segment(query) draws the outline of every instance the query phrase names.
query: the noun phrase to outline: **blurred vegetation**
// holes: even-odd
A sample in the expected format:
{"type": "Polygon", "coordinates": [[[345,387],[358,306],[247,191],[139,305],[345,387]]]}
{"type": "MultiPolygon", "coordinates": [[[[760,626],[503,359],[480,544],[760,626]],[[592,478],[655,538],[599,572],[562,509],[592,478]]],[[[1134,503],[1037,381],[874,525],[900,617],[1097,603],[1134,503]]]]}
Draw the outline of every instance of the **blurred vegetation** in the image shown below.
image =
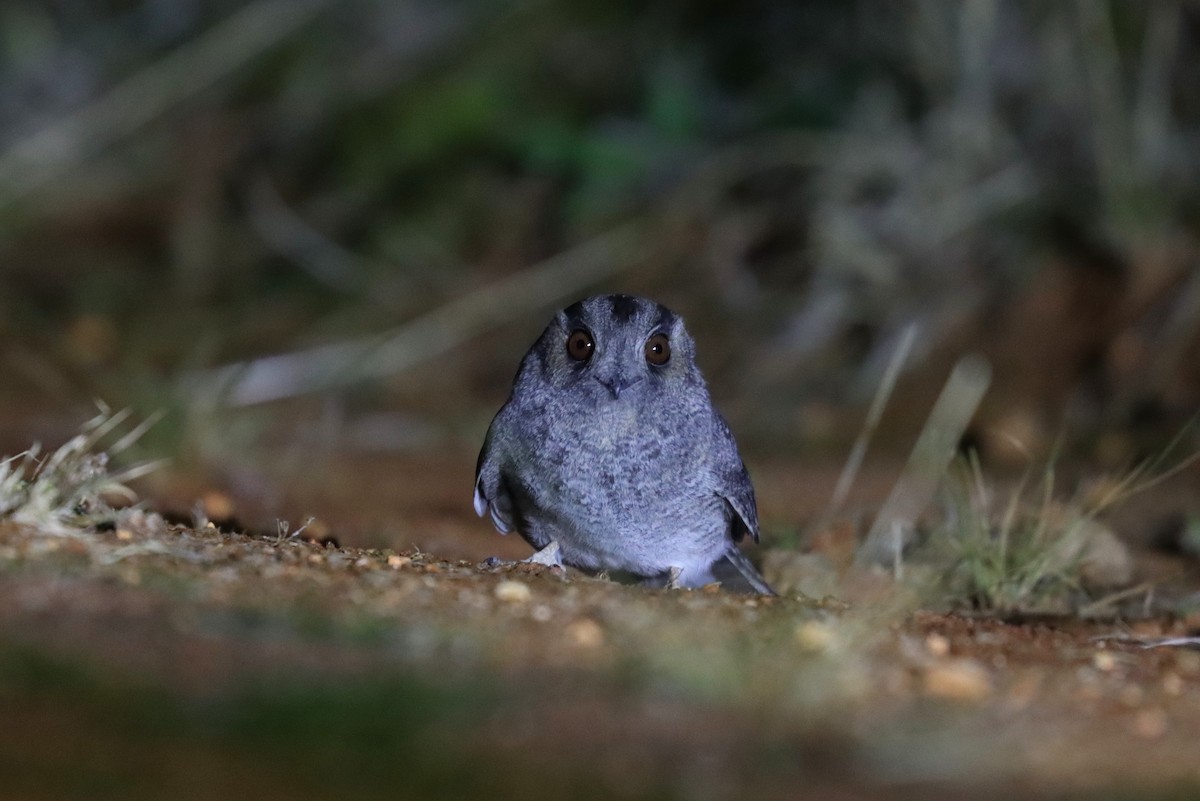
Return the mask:
{"type": "MultiPolygon", "coordinates": [[[[784,3],[386,2],[153,0],[94,4],[13,0],[0,7],[0,316],[10,404],[89,399],[178,411],[161,430],[195,441],[244,430],[179,390],[188,372],[255,356],[371,337],[628,224],[635,238],[608,277],[499,309],[492,336],[463,335],[464,344],[391,380],[354,381],[354,364],[312,414],[345,420],[385,406],[409,413],[395,442],[476,436],[549,309],[588,289],[621,288],[655,295],[689,315],[716,392],[750,442],[836,444],[855,404],[868,398],[903,328],[915,321],[921,333],[906,385],[918,418],[955,357],[979,349],[997,368],[986,422],[1035,442],[1068,415],[1076,431],[1170,429],[1200,401],[1200,280],[1195,273],[1200,158],[1200,10],[1188,3],[1017,2],[784,3]]],[[[1100,439],[1118,461],[1137,445],[1100,439]]]]}
{"type": "MultiPolygon", "coordinates": [[[[686,314],[707,376],[746,453],[843,454],[905,331],[918,334],[875,441],[907,449],[953,364],[976,351],[991,363],[991,388],[968,439],[984,460],[944,504],[948,594],[987,612],[1096,607],[1082,576],[1097,505],[1058,500],[1052,472],[1006,495],[978,477],[996,461],[1026,469],[1065,426],[1064,462],[1081,454],[1109,468],[1160,452],[1200,401],[1200,6],[1193,2],[962,0],[630,3],[587,0],[5,0],[0,18],[0,453],[18,453],[37,437],[64,442],[100,397],[138,422],[165,413],[140,440],[99,425],[36,464],[33,457],[6,462],[0,477],[8,517],[63,526],[98,523],[95,495],[128,477],[89,452],[106,433],[127,449],[241,473],[243,494],[276,492],[250,469],[252,442],[274,447],[274,464],[303,472],[340,447],[363,451],[476,446],[522,355],[553,308],[595,289],[650,294],[686,314]],[[242,404],[232,383],[253,375],[262,404],[242,404]]],[[[555,737],[526,707],[547,696],[540,672],[449,674],[437,659],[438,680],[404,670],[339,681],[308,674],[179,699],[151,680],[105,676],[12,644],[0,650],[0,700],[16,714],[13,754],[29,778],[16,792],[149,797],[157,784],[195,786],[194,765],[230,764],[195,793],[228,781],[313,797],[350,786],[364,795],[455,795],[528,785],[527,759],[499,763],[490,748],[508,739],[507,720],[555,737]],[[62,755],[94,755],[62,771],[62,755]]],[[[677,625],[685,610],[651,595],[643,606],[603,622],[651,642],[614,679],[677,701],[607,725],[620,735],[713,698],[797,713],[804,727],[852,719],[830,686],[795,670],[801,650],[829,652],[817,667],[863,688],[909,687],[917,673],[909,656],[864,669],[858,630],[763,616],[757,627],[722,611],[697,628],[677,625]]],[[[216,588],[228,585],[225,535],[204,529],[204,561],[140,546],[164,520],[132,510],[86,544],[108,555],[98,587],[117,586],[127,556],[158,558],[216,588]]],[[[724,742],[738,771],[797,769],[794,753],[750,748],[793,725],[739,712],[740,727],[664,729],[662,752],[630,740],[642,755],[706,753],[693,743],[724,742]]],[[[403,612],[471,634],[454,616],[465,610],[498,642],[517,624],[496,614],[492,584],[465,596],[461,564],[425,607],[397,595],[379,628],[403,612]]],[[[469,508],[377,469],[335,485],[350,504],[422,494],[439,519],[469,508]]],[[[319,610],[312,624],[352,631],[368,580],[344,565],[339,595],[305,595],[319,610]]],[[[277,542],[265,573],[258,550],[241,573],[245,598],[305,590],[277,542]]],[[[576,758],[552,764],[550,788],[602,787],[609,767],[576,758]]],[[[431,516],[388,525],[391,541],[446,543],[431,516]]],[[[840,775],[824,733],[799,762],[840,775]]],[[[1184,497],[1179,549],[1195,552],[1194,500],[1184,497]]],[[[549,698],[577,711],[580,675],[569,674],[549,698]]],[[[225,640],[239,658],[276,620],[225,640]]],[[[912,733],[895,739],[904,755],[958,751],[913,747],[912,733]]],[[[160,641],[146,636],[123,651],[149,655],[160,641]]],[[[564,642],[535,627],[528,643],[564,642]]],[[[816,491],[796,481],[774,497],[816,491]]]]}

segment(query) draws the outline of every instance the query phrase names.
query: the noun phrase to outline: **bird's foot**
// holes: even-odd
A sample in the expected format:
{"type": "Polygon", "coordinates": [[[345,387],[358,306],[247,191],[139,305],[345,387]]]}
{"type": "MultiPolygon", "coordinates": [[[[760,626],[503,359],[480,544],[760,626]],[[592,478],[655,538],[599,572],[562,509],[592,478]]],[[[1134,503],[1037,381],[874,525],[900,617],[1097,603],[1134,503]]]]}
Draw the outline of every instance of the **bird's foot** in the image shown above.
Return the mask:
{"type": "Polygon", "coordinates": [[[683,573],[683,568],[676,566],[672,566],[667,573],[667,580],[665,586],[668,589],[680,589],[682,586],[680,579],[683,573]]]}
{"type": "Polygon", "coordinates": [[[565,569],[561,559],[561,550],[559,544],[556,540],[551,540],[547,545],[523,561],[526,563],[542,565],[547,567],[565,569]]]}

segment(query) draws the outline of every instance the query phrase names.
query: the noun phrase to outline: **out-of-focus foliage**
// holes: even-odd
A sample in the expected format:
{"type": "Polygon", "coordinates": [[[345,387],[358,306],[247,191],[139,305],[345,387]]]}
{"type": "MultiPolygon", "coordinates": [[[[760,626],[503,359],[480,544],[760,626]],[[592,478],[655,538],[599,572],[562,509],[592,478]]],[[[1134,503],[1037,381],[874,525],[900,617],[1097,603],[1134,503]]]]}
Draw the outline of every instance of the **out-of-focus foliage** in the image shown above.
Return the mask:
{"type": "MultiPolygon", "coordinates": [[[[153,395],[185,369],[381,331],[631,220],[638,223],[643,254],[617,284],[660,297],[693,316],[710,374],[750,429],[771,436],[817,438],[830,405],[867,397],[903,325],[918,322],[926,379],[960,351],[980,348],[997,364],[997,403],[1052,417],[1069,401],[1086,422],[1129,418],[1148,408],[1187,408],[1199,399],[1200,285],[1194,275],[1200,165],[1200,12],[1185,3],[899,2],[655,3],[331,0],[224,2],[173,0],[95,4],[11,0],[0,11],[0,326],[53,352],[51,369],[20,360],[27,380],[61,373],[90,376],[92,391],[153,395]]],[[[531,330],[524,324],[470,350],[427,380],[393,388],[401,402],[433,415],[471,410],[481,387],[502,386],[531,330]]]]}

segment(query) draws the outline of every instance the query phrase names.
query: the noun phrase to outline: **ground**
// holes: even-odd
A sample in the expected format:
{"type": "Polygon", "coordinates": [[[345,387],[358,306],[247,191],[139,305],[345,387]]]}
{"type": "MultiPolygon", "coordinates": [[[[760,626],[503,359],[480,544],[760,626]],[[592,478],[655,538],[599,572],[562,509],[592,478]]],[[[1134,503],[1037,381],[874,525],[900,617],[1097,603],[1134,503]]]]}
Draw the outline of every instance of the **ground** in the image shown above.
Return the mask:
{"type": "MultiPolygon", "coordinates": [[[[7,522],[0,530],[0,770],[10,798],[92,798],[721,798],[1189,797],[1200,784],[1200,651],[1142,645],[1158,636],[1188,633],[1189,621],[1160,615],[1137,621],[1050,618],[1025,622],[925,611],[898,592],[758,598],[704,590],[653,590],[529,565],[485,563],[486,555],[527,556],[520,540],[500,537],[469,514],[469,466],[454,453],[362,471],[379,485],[359,484],[359,516],[336,508],[337,487],[309,498],[326,516],[295,537],[294,526],[248,534],[229,524],[167,525],[153,515],[126,515],[113,527],[63,534],[7,522]]],[[[796,474],[768,469],[761,480],[768,517],[778,519],[796,474]]],[[[172,506],[167,491],[146,503],[172,506]]]]}

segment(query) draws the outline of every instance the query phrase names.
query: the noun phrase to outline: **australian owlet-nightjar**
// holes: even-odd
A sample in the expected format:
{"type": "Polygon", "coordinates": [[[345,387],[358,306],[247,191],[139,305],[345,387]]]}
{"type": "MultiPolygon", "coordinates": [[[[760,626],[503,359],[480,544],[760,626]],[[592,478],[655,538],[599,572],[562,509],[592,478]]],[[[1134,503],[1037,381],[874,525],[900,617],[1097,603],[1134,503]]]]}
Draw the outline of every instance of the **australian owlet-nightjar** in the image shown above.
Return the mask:
{"type": "Polygon", "coordinates": [[[509,399],[492,421],[477,463],[474,505],[479,516],[488,514],[501,533],[515,530],[539,552],[534,560],[572,566],[588,572],[620,571],[661,585],[695,587],[718,581],[735,591],[772,594],[771,589],[736,544],[748,535],[757,542],[759,527],[754,491],[730,429],[714,405],[695,361],[694,344],[681,317],[655,301],[616,293],[588,298],[559,311],[521,362],[509,399]]]}

